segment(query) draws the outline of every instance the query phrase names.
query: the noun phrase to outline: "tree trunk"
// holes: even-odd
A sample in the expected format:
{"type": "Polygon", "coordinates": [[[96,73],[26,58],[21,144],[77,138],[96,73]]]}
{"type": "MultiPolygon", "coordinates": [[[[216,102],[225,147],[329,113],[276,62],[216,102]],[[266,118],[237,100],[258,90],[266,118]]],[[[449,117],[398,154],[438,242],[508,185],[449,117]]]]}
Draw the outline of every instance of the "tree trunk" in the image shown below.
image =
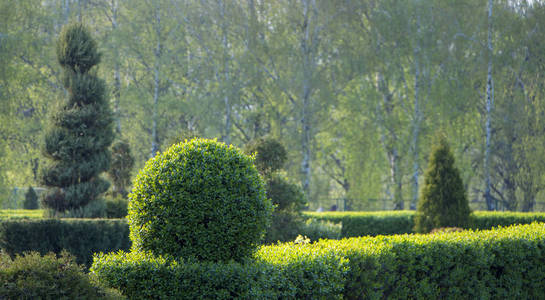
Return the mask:
{"type": "Polygon", "coordinates": [[[303,3],[303,14],[304,18],[303,29],[303,36],[301,40],[301,49],[303,58],[302,73],[303,73],[302,92],[301,98],[302,100],[301,123],[302,130],[301,134],[302,152],[302,161],[301,165],[303,176],[303,190],[305,195],[309,196],[310,189],[311,175],[311,109],[310,111],[311,82],[314,60],[312,56],[312,45],[309,44],[314,42],[310,40],[310,0],[305,0],[303,3]]]}
{"type": "Polygon", "coordinates": [[[159,71],[161,55],[160,30],[160,22],[161,22],[159,13],[157,11],[156,18],[156,26],[157,41],[156,48],[154,52],[155,59],[154,74],[154,88],[153,101],[152,140],[151,156],[154,157],[159,151],[159,143],[157,131],[158,121],[158,109],[159,95],[160,71],[159,71]]]}
{"type": "MultiPolygon", "coordinates": [[[[121,121],[120,123],[121,116],[119,107],[120,97],[120,92],[121,88],[120,77],[119,54],[117,45],[114,45],[114,86],[113,90],[114,104],[114,109],[116,129],[116,134],[121,137],[121,121]]],[[[117,0],[112,0],[111,4],[112,12],[112,28],[114,32],[117,30],[118,26],[117,20],[118,4],[117,0]]]]}
{"type": "Polygon", "coordinates": [[[419,149],[418,145],[420,129],[420,124],[422,117],[422,112],[420,107],[419,98],[420,86],[419,82],[420,78],[420,67],[419,63],[420,47],[419,43],[420,25],[420,19],[417,15],[417,32],[415,40],[414,57],[415,78],[414,87],[414,113],[413,136],[412,146],[413,148],[413,195],[412,200],[410,204],[410,209],[414,210],[418,201],[419,179],[419,149]]]}
{"type": "Polygon", "coordinates": [[[492,63],[492,56],[493,52],[492,43],[492,14],[493,0],[488,0],[488,35],[487,39],[488,57],[488,64],[486,88],[486,120],[485,129],[486,135],[484,164],[485,182],[485,193],[484,195],[488,210],[495,210],[496,208],[491,192],[490,166],[491,146],[491,117],[493,106],[494,97],[493,92],[492,63]]]}
{"type": "Polygon", "coordinates": [[[220,12],[222,20],[222,39],[224,54],[223,52],[224,68],[224,83],[223,81],[224,88],[223,90],[224,94],[225,116],[224,133],[222,139],[226,144],[230,144],[231,118],[231,106],[228,89],[229,85],[229,52],[228,48],[229,46],[228,41],[227,30],[227,26],[225,16],[225,5],[224,1],[219,1],[220,8],[220,12]]]}

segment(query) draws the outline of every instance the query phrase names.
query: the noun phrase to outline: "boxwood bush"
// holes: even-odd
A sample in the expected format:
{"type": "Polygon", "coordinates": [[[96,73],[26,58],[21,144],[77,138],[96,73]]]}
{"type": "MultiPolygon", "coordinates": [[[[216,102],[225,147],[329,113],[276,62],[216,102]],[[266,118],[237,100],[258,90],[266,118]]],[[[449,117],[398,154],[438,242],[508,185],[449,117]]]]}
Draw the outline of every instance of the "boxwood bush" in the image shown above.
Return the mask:
{"type": "Polygon", "coordinates": [[[129,216],[130,236],[133,243],[134,251],[150,252],[158,256],[169,256],[176,259],[192,257],[198,260],[220,261],[241,260],[252,255],[269,224],[272,211],[271,202],[266,198],[264,185],[251,157],[244,154],[238,149],[213,140],[195,139],[190,141],[174,145],[164,152],[149,160],[136,178],[132,192],[129,196],[129,216]]]}
{"type": "Polygon", "coordinates": [[[38,252],[30,252],[12,259],[7,254],[0,254],[0,299],[124,299],[124,297],[116,291],[104,288],[89,279],[89,277],[85,274],[82,266],[77,265],[73,257],[64,251],[58,258],[52,252],[42,257],[38,252]]]}
{"type": "Polygon", "coordinates": [[[144,254],[122,253],[96,256],[90,273],[100,282],[118,289],[131,299],[191,299],[195,298],[234,299],[418,299],[542,299],[545,288],[545,223],[535,223],[482,231],[467,231],[450,233],[440,232],[434,234],[385,236],[352,238],[340,240],[322,240],[316,243],[290,243],[261,247],[252,261],[223,263],[184,261],[178,263],[144,254]]]}

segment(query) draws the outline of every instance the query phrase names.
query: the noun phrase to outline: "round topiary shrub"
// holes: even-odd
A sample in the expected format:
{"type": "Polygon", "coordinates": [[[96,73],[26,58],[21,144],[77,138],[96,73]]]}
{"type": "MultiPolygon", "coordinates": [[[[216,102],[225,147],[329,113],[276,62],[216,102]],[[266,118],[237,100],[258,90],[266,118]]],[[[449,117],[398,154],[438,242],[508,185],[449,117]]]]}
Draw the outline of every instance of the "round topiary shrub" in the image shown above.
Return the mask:
{"type": "Polygon", "coordinates": [[[253,158],[245,155],[238,149],[213,140],[195,139],[174,145],[164,152],[149,160],[136,178],[132,192],[129,196],[129,216],[130,234],[134,250],[150,252],[154,254],[175,258],[192,258],[202,261],[217,261],[240,260],[253,254],[269,223],[272,210],[272,205],[265,195],[264,183],[253,163],[253,158]]]}

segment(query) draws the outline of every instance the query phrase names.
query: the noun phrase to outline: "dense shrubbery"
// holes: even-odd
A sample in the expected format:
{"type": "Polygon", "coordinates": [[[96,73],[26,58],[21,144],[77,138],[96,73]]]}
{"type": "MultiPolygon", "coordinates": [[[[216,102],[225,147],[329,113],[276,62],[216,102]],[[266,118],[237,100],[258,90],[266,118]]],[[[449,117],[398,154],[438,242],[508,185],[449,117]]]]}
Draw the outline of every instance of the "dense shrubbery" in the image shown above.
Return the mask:
{"type": "Polygon", "coordinates": [[[148,161],[135,180],[129,203],[129,216],[130,232],[134,250],[172,257],[176,259],[193,257],[198,260],[221,261],[240,260],[251,255],[256,248],[270,221],[272,205],[266,197],[262,180],[253,163],[252,158],[245,155],[238,149],[212,140],[195,139],[188,142],[175,145],[148,161]]]}
{"type": "Polygon", "coordinates": [[[91,265],[93,252],[106,252],[130,249],[129,230],[126,220],[49,219],[9,219],[0,221],[0,248],[12,257],[27,251],[36,251],[42,254],[50,252],[59,253],[64,249],[76,257],[77,263],[91,265]]]}
{"type": "Polygon", "coordinates": [[[176,297],[229,299],[233,298],[350,299],[542,299],[545,288],[545,250],[545,224],[531,224],[478,232],[437,233],[430,235],[407,235],[354,238],[341,240],[325,240],[312,244],[299,244],[291,243],[262,247],[256,254],[256,260],[239,263],[204,263],[192,262],[176,263],[140,254],[111,254],[96,257],[91,272],[99,282],[119,289],[132,299],[156,298],[167,299],[176,297]]]}
{"type": "Polygon", "coordinates": [[[106,198],[105,202],[106,204],[105,211],[106,209],[106,217],[109,218],[124,218],[127,216],[128,212],[128,199],[124,198],[122,195],[118,194],[118,195],[114,197],[110,197],[106,198]]]}
{"type": "MultiPolygon", "coordinates": [[[[321,213],[309,212],[304,213],[304,218],[326,221],[342,225],[341,237],[351,237],[402,234],[409,233],[413,233],[415,211],[380,211],[378,212],[325,212],[321,213]]],[[[490,229],[499,226],[506,226],[520,224],[529,224],[535,221],[540,222],[545,222],[545,213],[502,212],[476,211],[471,214],[468,228],[481,230],[490,229]]]]}
{"type": "Polygon", "coordinates": [[[305,206],[306,202],[303,192],[299,185],[292,182],[280,171],[283,167],[287,159],[287,152],[281,143],[270,137],[262,137],[248,143],[245,148],[245,152],[251,155],[255,154],[255,164],[260,173],[265,181],[266,194],[274,206],[274,211],[272,215],[272,223],[265,236],[265,243],[270,244],[279,241],[285,242],[295,239],[303,229],[304,225],[304,221],[301,215],[301,209],[305,206]]]}
{"type": "Polygon", "coordinates": [[[64,253],[58,258],[53,254],[48,254],[42,257],[39,253],[33,252],[11,259],[8,255],[0,254],[0,299],[123,299],[124,297],[116,291],[104,288],[91,281],[84,271],[82,267],[76,264],[75,260],[68,253],[64,253]]]}
{"type": "Polygon", "coordinates": [[[470,211],[465,189],[459,171],[456,167],[454,157],[446,140],[446,137],[439,135],[435,145],[432,150],[428,164],[428,167],[424,175],[424,182],[417,208],[417,212],[415,218],[415,231],[422,233],[430,232],[433,228],[450,227],[468,227],[470,220],[470,211]]]}

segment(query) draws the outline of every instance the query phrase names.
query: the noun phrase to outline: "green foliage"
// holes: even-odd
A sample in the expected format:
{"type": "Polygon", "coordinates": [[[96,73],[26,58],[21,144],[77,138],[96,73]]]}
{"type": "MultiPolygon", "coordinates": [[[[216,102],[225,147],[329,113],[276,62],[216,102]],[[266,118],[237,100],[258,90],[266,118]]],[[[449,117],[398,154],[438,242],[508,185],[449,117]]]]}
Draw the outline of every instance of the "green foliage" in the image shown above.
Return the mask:
{"type": "Polygon", "coordinates": [[[64,85],[69,95],[64,103],[53,115],[50,128],[46,131],[44,153],[49,161],[43,170],[42,181],[49,189],[43,200],[44,205],[61,215],[68,211],[77,211],[71,215],[84,216],[81,212],[82,208],[97,199],[99,195],[107,190],[110,183],[99,177],[100,173],[108,170],[110,161],[110,154],[108,149],[113,139],[113,115],[111,111],[105,94],[106,90],[105,83],[89,70],[100,61],[100,55],[97,51],[97,45],[86,28],[80,24],[72,24],[63,28],[57,46],[57,52],[58,60],[64,70],[64,85]]]}
{"type": "MultiPolygon", "coordinates": [[[[330,222],[342,225],[341,237],[354,237],[413,233],[415,213],[414,211],[379,211],[377,212],[304,212],[303,216],[308,219],[313,220],[330,222]]],[[[500,226],[505,226],[525,224],[529,224],[533,222],[545,222],[545,213],[500,212],[477,211],[470,214],[470,225],[465,229],[485,230],[500,226]]]]}
{"type": "Polygon", "coordinates": [[[300,186],[292,182],[282,175],[275,173],[266,178],[266,188],[267,196],[272,202],[275,207],[275,211],[281,211],[299,213],[306,204],[305,197],[300,186]]]}
{"type": "Polygon", "coordinates": [[[91,280],[84,272],[82,267],[76,264],[75,259],[66,252],[63,252],[58,258],[52,253],[47,254],[42,257],[38,252],[29,252],[20,256],[16,256],[13,260],[5,254],[1,254],[0,261],[0,298],[5,299],[123,299],[124,297],[114,290],[104,288],[91,280]]]}
{"type": "Polygon", "coordinates": [[[342,277],[344,270],[344,262],[338,258],[331,255],[325,255],[319,250],[299,256],[293,254],[298,253],[298,249],[310,245],[297,245],[290,243],[283,246],[285,257],[278,257],[282,253],[268,253],[262,251],[257,261],[251,260],[223,262],[170,261],[147,254],[133,252],[131,253],[100,254],[95,257],[91,270],[91,275],[104,285],[117,288],[130,299],[292,299],[339,299],[343,288],[342,277]]]}
{"type": "Polygon", "coordinates": [[[320,213],[312,212],[305,212],[303,216],[320,221],[326,221],[338,224],[342,224],[341,237],[354,237],[367,236],[386,235],[412,233],[414,225],[414,211],[381,211],[379,212],[324,212],[320,213]]]}
{"type": "Polygon", "coordinates": [[[115,196],[117,197],[110,197],[106,198],[105,203],[106,201],[106,214],[107,218],[124,218],[127,216],[128,212],[128,199],[125,198],[120,195],[115,196]]]}
{"type": "Polygon", "coordinates": [[[89,279],[81,266],[77,265],[74,258],[65,251],[58,258],[52,253],[47,254],[42,257],[38,252],[28,252],[23,255],[17,256],[12,260],[8,255],[0,254],[0,298],[5,299],[120,299],[125,298],[116,291],[110,289],[106,289],[89,279]]]}
{"type": "Polygon", "coordinates": [[[64,249],[74,255],[78,263],[90,266],[94,252],[106,252],[130,249],[129,230],[126,220],[49,219],[8,219],[0,221],[0,249],[13,257],[28,251],[36,251],[42,254],[50,252],[59,253],[64,249]]]}
{"type": "Polygon", "coordinates": [[[254,163],[259,171],[265,179],[266,192],[267,196],[271,201],[275,208],[272,218],[272,223],[267,232],[265,238],[265,243],[276,243],[277,241],[286,242],[295,239],[300,233],[303,223],[300,212],[306,203],[305,197],[300,186],[294,183],[290,182],[286,176],[278,171],[284,166],[287,159],[287,152],[283,145],[275,139],[270,137],[261,137],[246,144],[244,151],[248,154],[256,155],[254,163]]]}
{"type": "Polygon", "coordinates": [[[274,244],[278,242],[283,242],[292,241],[301,233],[303,225],[303,220],[300,214],[292,212],[286,211],[274,211],[272,215],[270,227],[267,230],[263,242],[265,244],[274,244]]]}
{"type": "Polygon", "coordinates": [[[442,134],[432,150],[426,171],[424,176],[425,180],[417,208],[417,213],[415,217],[415,231],[423,233],[428,232],[435,228],[446,227],[468,227],[470,220],[470,211],[465,189],[458,170],[455,166],[454,157],[445,138],[442,134]]]}
{"type": "Polygon", "coordinates": [[[313,219],[309,219],[301,226],[299,234],[308,238],[312,241],[317,241],[321,239],[340,239],[341,235],[342,225],[327,221],[313,219]]]}
{"type": "Polygon", "coordinates": [[[35,191],[32,187],[29,187],[26,193],[25,194],[25,199],[23,204],[23,208],[26,209],[37,209],[39,208],[38,197],[35,191]]]}
{"type": "Polygon", "coordinates": [[[65,69],[69,69],[78,73],[85,73],[100,62],[101,55],[98,51],[96,42],[92,37],[89,31],[82,24],[76,23],[64,27],[60,34],[56,50],[57,58],[60,65],[65,69]]]}
{"type": "Polygon", "coordinates": [[[92,274],[101,284],[118,289],[131,299],[143,299],[152,298],[171,299],[177,297],[200,298],[329,299],[530,299],[542,299],[545,286],[545,268],[542,263],[545,258],[545,223],[534,223],[485,231],[441,232],[431,235],[407,235],[352,238],[340,240],[324,240],[314,243],[290,243],[261,247],[252,261],[221,263],[185,261],[175,262],[140,253],[121,253],[96,256],[91,270],[92,274]]]}
{"type": "Polygon", "coordinates": [[[112,187],[114,196],[118,194],[124,197],[128,196],[127,195],[127,189],[130,185],[131,176],[131,172],[134,165],[134,159],[131,153],[130,146],[126,141],[119,140],[113,143],[111,147],[111,162],[110,167],[107,173],[112,181],[113,185],[112,187]]]}
{"type": "Polygon", "coordinates": [[[131,240],[136,251],[150,251],[154,254],[180,258],[194,257],[198,260],[219,261],[240,260],[252,254],[269,223],[272,205],[266,197],[262,180],[253,164],[252,158],[245,155],[238,149],[212,140],[195,139],[188,142],[175,145],[148,161],[135,180],[129,203],[129,219],[131,240]]]}
{"type": "Polygon", "coordinates": [[[255,155],[255,164],[259,172],[265,177],[282,168],[287,160],[287,152],[283,145],[275,139],[270,137],[261,137],[246,144],[244,151],[250,155],[255,155]]]}
{"type": "Polygon", "coordinates": [[[0,219],[15,218],[31,218],[36,219],[43,218],[44,216],[45,210],[39,209],[34,210],[16,209],[4,209],[0,210],[0,219]]]}

